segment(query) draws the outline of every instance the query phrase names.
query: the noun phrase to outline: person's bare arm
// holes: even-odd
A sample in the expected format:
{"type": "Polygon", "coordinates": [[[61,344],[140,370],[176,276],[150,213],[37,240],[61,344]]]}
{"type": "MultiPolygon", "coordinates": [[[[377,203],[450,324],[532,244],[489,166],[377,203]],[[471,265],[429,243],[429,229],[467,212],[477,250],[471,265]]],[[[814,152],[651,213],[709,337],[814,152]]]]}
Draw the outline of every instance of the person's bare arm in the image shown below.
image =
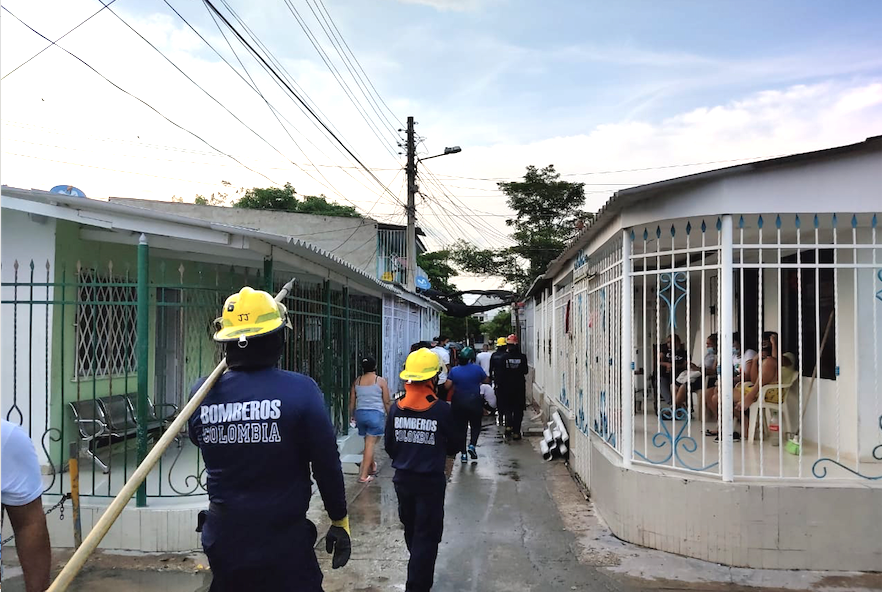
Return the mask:
{"type": "Polygon", "coordinates": [[[50,583],[51,553],[49,536],[42,505],[42,498],[38,498],[24,506],[3,506],[7,513],[16,538],[16,546],[25,581],[25,591],[30,592],[41,592],[47,589],[50,583]]]}
{"type": "Polygon", "coordinates": [[[447,402],[452,401],[452,397],[454,393],[455,389],[453,382],[449,379],[447,379],[444,384],[446,391],[446,398],[447,402]]]}
{"type": "Polygon", "coordinates": [[[387,414],[388,414],[391,406],[391,400],[387,381],[384,378],[380,377],[378,381],[381,388],[383,404],[387,414]]]}
{"type": "Polygon", "coordinates": [[[666,361],[666,356],[664,352],[659,352],[658,357],[659,366],[663,366],[669,368],[670,368],[671,364],[666,361]]]}
{"type": "Polygon", "coordinates": [[[762,361],[762,365],[757,382],[751,388],[746,395],[745,398],[751,402],[757,400],[760,390],[763,386],[777,382],[778,362],[774,357],[768,357],[762,361]]]}
{"type": "Polygon", "coordinates": [[[356,405],[356,391],[355,386],[358,380],[358,379],[352,384],[350,392],[349,411],[349,415],[350,421],[354,417],[354,413],[356,405]]]}

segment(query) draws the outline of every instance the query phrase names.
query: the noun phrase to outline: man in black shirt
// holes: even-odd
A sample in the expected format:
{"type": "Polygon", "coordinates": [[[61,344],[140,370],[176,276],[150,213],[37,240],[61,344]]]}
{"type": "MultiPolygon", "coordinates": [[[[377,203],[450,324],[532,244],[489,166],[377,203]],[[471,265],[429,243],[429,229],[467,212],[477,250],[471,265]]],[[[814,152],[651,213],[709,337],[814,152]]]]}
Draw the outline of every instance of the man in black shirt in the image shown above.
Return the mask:
{"type": "Polygon", "coordinates": [[[521,429],[526,403],[526,376],[528,372],[528,364],[526,356],[520,350],[517,336],[513,334],[507,337],[507,353],[501,358],[500,369],[496,374],[497,383],[506,398],[505,409],[505,435],[516,440],[521,440],[521,429]]]}
{"type": "Polygon", "coordinates": [[[687,353],[678,334],[668,335],[665,345],[660,347],[658,386],[662,405],[673,406],[673,396],[672,385],[676,377],[688,367],[687,353]]]}
{"type": "Polygon", "coordinates": [[[505,426],[505,407],[507,400],[506,396],[498,382],[497,375],[502,368],[502,361],[507,352],[506,338],[500,336],[496,343],[497,348],[491,356],[489,377],[494,387],[497,400],[498,426],[505,426]]]}
{"type": "Polygon", "coordinates": [[[458,447],[450,405],[437,398],[439,357],[424,347],[410,354],[400,377],[406,381],[404,397],[391,405],[385,429],[385,448],[391,459],[395,473],[393,481],[399,502],[399,516],[404,528],[406,545],[410,553],[406,587],[406,592],[428,592],[433,584],[435,562],[443,531],[444,503],[446,484],[445,465],[447,456],[455,454],[458,447]]]}

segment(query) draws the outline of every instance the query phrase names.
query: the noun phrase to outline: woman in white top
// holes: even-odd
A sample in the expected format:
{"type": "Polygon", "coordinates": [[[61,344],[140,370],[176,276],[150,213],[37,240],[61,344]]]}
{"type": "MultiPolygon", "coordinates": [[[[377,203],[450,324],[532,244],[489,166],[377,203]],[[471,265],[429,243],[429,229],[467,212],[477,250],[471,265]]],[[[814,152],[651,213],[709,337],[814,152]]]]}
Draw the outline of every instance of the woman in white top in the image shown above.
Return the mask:
{"type": "Polygon", "coordinates": [[[389,409],[391,403],[387,381],[376,374],[376,362],[373,358],[368,356],[361,360],[363,374],[353,383],[350,394],[350,403],[349,408],[352,425],[358,428],[359,435],[364,437],[365,444],[361,469],[358,481],[362,483],[368,483],[373,480],[377,470],[377,466],[374,460],[374,451],[377,441],[384,435],[385,425],[385,416],[389,409]]]}

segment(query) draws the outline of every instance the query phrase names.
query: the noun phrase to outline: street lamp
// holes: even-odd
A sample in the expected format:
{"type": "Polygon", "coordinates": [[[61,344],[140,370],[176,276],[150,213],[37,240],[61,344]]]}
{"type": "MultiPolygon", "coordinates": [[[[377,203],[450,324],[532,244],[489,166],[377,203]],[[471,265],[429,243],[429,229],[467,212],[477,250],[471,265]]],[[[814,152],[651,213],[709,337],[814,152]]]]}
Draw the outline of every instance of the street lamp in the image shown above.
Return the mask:
{"type": "Polygon", "coordinates": [[[445,147],[444,152],[440,154],[435,155],[423,158],[417,160],[417,162],[421,162],[429,159],[451,154],[455,154],[461,152],[462,150],[460,146],[454,146],[452,147],[445,147]]]}

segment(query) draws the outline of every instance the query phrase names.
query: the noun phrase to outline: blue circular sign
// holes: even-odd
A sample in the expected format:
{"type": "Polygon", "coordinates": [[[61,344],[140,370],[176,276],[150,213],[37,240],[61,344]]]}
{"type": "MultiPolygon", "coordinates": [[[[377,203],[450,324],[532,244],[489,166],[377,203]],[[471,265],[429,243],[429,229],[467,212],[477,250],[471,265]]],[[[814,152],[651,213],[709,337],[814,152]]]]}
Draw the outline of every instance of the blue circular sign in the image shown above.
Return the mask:
{"type": "Polygon", "coordinates": [[[53,187],[50,191],[50,193],[62,194],[65,195],[85,198],[87,196],[81,190],[75,187],[67,185],[60,185],[53,187]]]}

